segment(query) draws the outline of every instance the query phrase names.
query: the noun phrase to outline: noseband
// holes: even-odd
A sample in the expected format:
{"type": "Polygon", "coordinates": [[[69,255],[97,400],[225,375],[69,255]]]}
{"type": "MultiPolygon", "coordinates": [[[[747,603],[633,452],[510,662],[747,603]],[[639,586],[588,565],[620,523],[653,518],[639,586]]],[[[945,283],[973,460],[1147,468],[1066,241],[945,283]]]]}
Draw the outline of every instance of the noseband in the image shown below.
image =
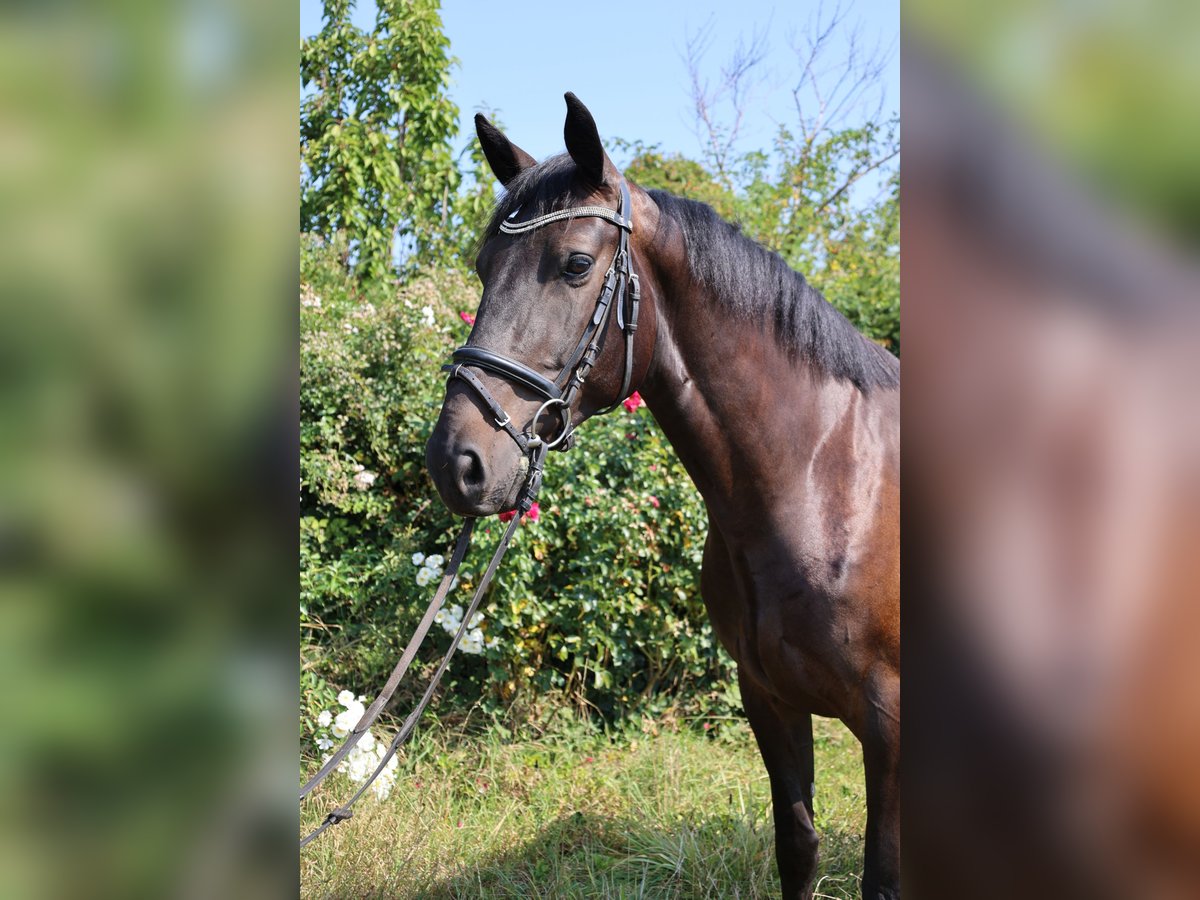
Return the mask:
{"type": "Polygon", "coordinates": [[[618,244],[591,317],[560,375],[552,381],[518,361],[486,348],[467,345],[454,350],[451,363],[443,367],[451,379],[460,378],[479,396],[492,415],[497,426],[503,429],[529,459],[529,469],[517,508],[526,512],[539,491],[545,455],[550,449],[568,450],[575,443],[571,419],[572,409],[599,354],[601,337],[607,326],[615,297],[617,322],[625,338],[625,357],[622,385],[615,401],[597,414],[611,412],[627,396],[632,380],[634,345],[640,302],[640,284],[632,268],[628,239],[632,231],[632,207],[627,184],[622,177],[618,209],[587,205],[560,210],[520,223],[511,221],[520,211],[515,212],[498,227],[505,234],[523,234],[556,221],[585,217],[602,218],[618,227],[618,244]],[[480,369],[526,387],[545,398],[526,431],[519,431],[508,414],[471,369],[480,369]],[[561,421],[553,440],[543,440],[537,432],[540,418],[555,409],[561,421]]]}

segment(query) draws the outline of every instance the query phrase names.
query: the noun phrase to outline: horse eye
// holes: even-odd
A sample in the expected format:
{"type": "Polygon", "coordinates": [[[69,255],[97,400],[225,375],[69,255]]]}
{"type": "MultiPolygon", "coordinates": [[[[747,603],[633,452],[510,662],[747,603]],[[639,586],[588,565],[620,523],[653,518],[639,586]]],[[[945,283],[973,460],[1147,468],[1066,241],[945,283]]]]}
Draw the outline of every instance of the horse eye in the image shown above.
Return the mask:
{"type": "Polygon", "coordinates": [[[564,274],[571,276],[581,276],[587,273],[591,268],[593,264],[593,260],[588,256],[581,254],[573,254],[569,259],[563,270],[564,274]]]}

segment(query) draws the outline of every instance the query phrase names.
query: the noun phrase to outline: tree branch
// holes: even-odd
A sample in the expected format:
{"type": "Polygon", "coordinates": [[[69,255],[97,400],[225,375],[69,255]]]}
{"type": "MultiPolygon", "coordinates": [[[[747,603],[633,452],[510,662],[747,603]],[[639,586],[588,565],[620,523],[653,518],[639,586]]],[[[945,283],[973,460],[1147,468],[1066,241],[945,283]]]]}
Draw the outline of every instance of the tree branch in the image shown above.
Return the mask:
{"type": "Polygon", "coordinates": [[[826,198],[818,203],[815,208],[819,211],[826,210],[847,190],[855,183],[866,175],[882,166],[900,154],[900,149],[898,147],[886,155],[875,160],[865,167],[853,169],[844,182],[826,198]]]}

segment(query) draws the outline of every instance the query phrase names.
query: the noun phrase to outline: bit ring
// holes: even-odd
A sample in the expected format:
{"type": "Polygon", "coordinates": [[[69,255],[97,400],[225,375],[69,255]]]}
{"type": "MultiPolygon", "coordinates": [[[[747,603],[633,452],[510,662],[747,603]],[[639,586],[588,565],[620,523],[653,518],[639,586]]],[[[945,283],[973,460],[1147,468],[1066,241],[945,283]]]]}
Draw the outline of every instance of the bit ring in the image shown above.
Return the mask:
{"type": "Polygon", "coordinates": [[[547,449],[552,449],[562,442],[571,431],[569,421],[562,431],[553,441],[545,442],[540,439],[537,434],[537,429],[540,418],[548,408],[555,406],[567,407],[566,402],[560,398],[550,398],[542,404],[534,415],[529,430],[530,435],[532,440],[544,443],[547,449]]]}

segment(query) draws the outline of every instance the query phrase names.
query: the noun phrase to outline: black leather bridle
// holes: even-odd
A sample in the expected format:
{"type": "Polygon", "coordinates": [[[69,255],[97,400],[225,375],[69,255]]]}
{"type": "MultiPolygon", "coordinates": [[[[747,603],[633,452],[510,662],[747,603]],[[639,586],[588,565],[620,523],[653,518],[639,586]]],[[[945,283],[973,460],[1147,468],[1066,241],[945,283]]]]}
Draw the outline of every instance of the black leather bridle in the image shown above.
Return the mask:
{"type": "Polygon", "coordinates": [[[575,443],[571,417],[572,409],[600,352],[600,343],[615,305],[618,325],[626,340],[622,385],[614,402],[597,413],[609,413],[626,398],[632,381],[635,336],[641,297],[638,277],[633,271],[628,239],[633,229],[631,199],[626,181],[621,178],[619,204],[615,212],[607,207],[587,206],[559,210],[521,223],[514,221],[519,209],[500,225],[501,233],[522,234],[556,221],[585,217],[603,218],[618,227],[618,243],[591,318],[557,378],[551,380],[518,361],[486,348],[468,345],[453,351],[452,362],[443,367],[451,379],[460,378],[477,394],[493,416],[496,425],[504,430],[529,459],[529,468],[517,507],[522,513],[528,510],[540,488],[545,455],[550,449],[568,450],[575,443]],[[545,398],[526,430],[519,431],[506,411],[471,369],[479,369],[523,385],[545,398]],[[561,421],[552,438],[544,439],[537,433],[540,418],[550,409],[557,409],[561,421]]]}

